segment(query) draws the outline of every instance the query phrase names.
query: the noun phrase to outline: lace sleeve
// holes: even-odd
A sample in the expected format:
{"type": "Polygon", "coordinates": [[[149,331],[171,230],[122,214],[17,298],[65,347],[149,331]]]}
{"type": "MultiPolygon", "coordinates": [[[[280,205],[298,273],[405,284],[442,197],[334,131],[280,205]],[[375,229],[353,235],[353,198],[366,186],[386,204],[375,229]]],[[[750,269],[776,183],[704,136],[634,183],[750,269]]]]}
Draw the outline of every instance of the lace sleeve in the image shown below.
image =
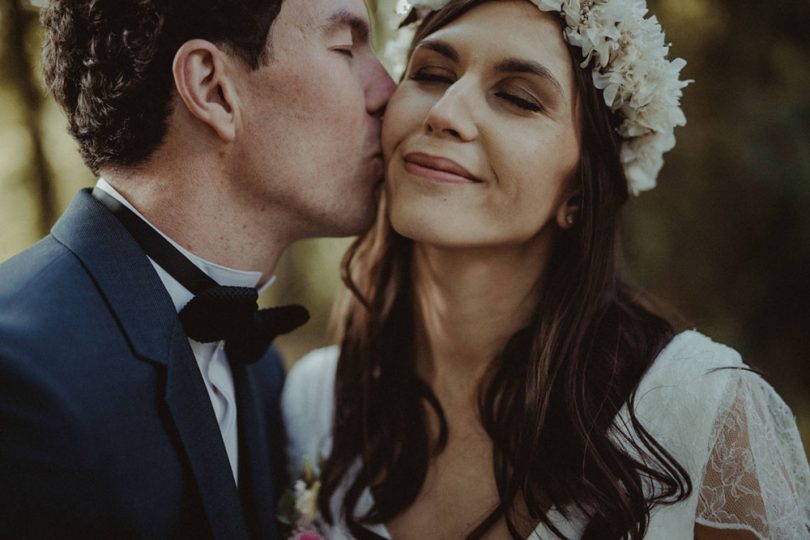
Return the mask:
{"type": "Polygon", "coordinates": [[[794,417],[788,407],[771,387],[756,374],[740,370],[735,383],[729,384],[713,429],[711,451],[699,493],[696,522],[711,528],[745,530],[754,534],[761,539],[789,540],[810,538],[810,472],[794,417]]]}

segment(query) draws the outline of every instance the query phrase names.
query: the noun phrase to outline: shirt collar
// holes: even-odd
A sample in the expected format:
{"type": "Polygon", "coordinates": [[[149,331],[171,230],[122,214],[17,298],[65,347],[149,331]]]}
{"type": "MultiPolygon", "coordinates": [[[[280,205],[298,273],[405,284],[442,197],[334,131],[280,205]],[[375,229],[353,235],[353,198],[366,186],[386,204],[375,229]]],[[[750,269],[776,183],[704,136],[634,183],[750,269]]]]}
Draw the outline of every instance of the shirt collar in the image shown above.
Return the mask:
{"type": "MultiPolygon", "coordinates": [[[[99,178],[96,187],[104,191],[132,211],[165,238],[174,247],[207,275],[222,286],[245,287],[255,287],[261,282],[262,272],[254,271],[245,271],[229,268],[206,260],[190,252],[165,234],[156,227],[147,219],[108,182],[103,178],[99,178]]],[[[177,306],[181,298],[174,298],[179,295],[174,292],[178,286],[182,288],[172,277],[170,287],[166,278],[171,276],[166,271],[158,273],[169,291],[177,306]]],[[[259,295],[267,290],[276,280],[276,276],[271,276],[269,280],[258,289],[259,295]]],[[[190,293],[183,287],[183,297],[189,296],[189,298],[184,298],[181,307],[190,299],[190,293]]]]}

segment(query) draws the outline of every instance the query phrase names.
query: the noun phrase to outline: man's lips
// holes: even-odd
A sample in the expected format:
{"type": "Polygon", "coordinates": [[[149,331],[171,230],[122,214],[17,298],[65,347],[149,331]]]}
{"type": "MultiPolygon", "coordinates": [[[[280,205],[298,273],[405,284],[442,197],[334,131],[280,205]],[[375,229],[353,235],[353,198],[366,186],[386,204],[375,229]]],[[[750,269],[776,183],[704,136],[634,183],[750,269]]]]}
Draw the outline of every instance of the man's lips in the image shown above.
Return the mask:
{"type": "Polygon", "coordinates": [[[456,162],[446,158],[434,156],[422,153],[410,153],[404,156],[404,168],[410,173],[440,182],[453,183],[479,183],[482,181],[476,177],[456,162]]]}

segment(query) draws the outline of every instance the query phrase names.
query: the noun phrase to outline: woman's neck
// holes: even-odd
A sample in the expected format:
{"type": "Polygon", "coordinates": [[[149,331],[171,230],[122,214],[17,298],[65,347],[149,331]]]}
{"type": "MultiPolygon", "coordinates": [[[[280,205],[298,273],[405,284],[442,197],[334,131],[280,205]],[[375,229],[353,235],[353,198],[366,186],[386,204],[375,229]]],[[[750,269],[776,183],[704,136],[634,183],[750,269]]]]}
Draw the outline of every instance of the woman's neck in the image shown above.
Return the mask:
{"type": "Polygon", "coordinates": [[[479,383],[489,365],[514,334],[528,322],[539,298],[543,273],[548,259],[550,238],[537,238],[527,245],[480,249],[446,249],[417,244],[414,248],[413,274],[416,321],[417,368],[421,376],[437,391],[441,389],[463,399],[474,397],[479,383]]]}

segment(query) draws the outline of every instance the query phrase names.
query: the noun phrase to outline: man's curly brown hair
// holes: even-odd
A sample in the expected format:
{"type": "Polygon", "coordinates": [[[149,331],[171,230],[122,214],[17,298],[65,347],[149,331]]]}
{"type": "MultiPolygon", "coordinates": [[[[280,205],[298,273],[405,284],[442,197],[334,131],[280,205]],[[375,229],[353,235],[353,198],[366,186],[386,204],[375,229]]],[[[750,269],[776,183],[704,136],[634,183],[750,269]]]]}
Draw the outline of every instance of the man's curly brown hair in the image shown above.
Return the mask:
{"type": "Polygon", "coordinates": [[[188,40],[198,38],[217,43],[255,70],[266,60],[270,28],[280,10],[282,0],[51,0],[42,18],[46,31],[43,60],[46,85],[67,114],[70,132],[77,141],[84,161],[95,174],[104,166],[134,166],[143,162],[161,145],[166,134],[174,87],[171,64],[178,48],[188,40]]]}

